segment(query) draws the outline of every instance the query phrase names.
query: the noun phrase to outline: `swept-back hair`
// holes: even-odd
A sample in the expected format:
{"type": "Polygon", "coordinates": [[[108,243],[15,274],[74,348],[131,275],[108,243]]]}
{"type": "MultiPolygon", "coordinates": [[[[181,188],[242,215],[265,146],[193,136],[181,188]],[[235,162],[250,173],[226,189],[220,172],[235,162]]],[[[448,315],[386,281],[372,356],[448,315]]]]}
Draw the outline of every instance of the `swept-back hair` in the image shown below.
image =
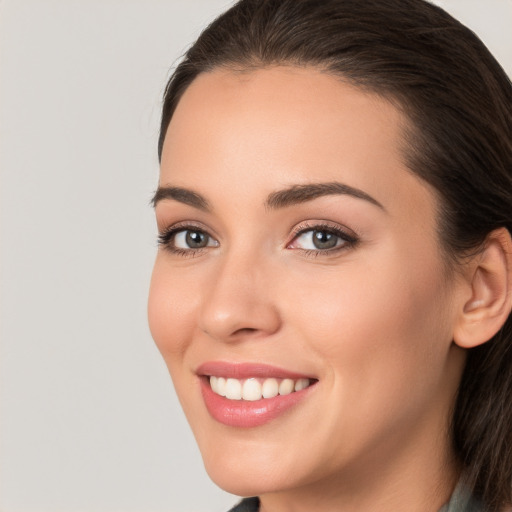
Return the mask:
{"type": "MultiPolygon", "coordinates": [[[[183,93],[199,74],[221,67],[242,70],[283,64],[316,67],[364,89],[385,97],[401,109],[409,121],[403,149],[409,169],[434,187],[439,197],[439,235],[449,266],[456,266],[465,255],[480,248],[491,231],[504,226],[512,233],[512,85],[507,75],[476,35],[440,8],[421,0],[241,0],[212,23],[191,47],[169,81],[165,92],[158,149],[160,158],[168,125],[183,93]]],[[[452,429],[455,451],[463,468],[467,487],[493,511],[512,502],[512,325],[510,317],[503,327],[490,341],[469,351],[453,414],[452,429]]]]}

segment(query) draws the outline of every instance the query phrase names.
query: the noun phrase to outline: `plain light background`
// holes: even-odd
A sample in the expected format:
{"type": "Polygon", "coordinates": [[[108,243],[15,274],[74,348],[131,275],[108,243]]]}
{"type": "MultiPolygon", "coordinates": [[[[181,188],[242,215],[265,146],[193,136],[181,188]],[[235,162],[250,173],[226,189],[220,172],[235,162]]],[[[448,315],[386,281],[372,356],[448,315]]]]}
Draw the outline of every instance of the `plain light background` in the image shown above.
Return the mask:
{"type": "MultiPolygon", "coordinates": [[[[146,323],[146,297],[156,245],[156,235],[149,201],[159,176],[156,149],[160,100],[169,70],[207,22],[232,2],[223,0],[0,0],[0,335],[0,512],[223,512],[238,499],[219,490],[206,477],[197,448],[180,409],[164,364],[152,342],[146,323]]],[[[475,30],[512,76],[512,0],[441,0],[437,2],[475,30]]]]}

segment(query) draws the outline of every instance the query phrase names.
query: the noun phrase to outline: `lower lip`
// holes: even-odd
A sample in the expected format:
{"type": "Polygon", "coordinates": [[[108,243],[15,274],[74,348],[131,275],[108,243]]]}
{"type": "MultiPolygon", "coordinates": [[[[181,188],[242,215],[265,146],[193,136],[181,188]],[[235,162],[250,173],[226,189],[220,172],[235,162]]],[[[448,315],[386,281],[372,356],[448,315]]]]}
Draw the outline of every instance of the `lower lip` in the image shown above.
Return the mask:
{"type": "Polygon", "coordinates": [[[204,377],[200,379],[201,383],[201,391],[208,411],[215,420],[227,426],[245,428],[250,428],[263,425],[278,417],[285,412],[296,405],[309,395],[316,384],[311,384],[308,388],[285,395],[279,395],[273,398],[263,399],[255,401],[235,400],[230,400],[213,392],[210,386],[208,379],[204,377]]]}

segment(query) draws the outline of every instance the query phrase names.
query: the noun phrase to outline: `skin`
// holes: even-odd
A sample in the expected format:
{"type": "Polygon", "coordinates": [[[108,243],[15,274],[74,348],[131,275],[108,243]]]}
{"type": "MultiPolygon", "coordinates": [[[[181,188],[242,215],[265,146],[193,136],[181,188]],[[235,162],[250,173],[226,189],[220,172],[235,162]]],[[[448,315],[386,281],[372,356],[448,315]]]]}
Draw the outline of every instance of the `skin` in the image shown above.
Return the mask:
{"type": "Polygon", "coordinates": [[[407,119],[389,102],[312,68],[274,67],[242,73],[219,70],[200,75],[185,92],[170,123],[163,149],[160,186],[182,187],[198,193],[208,202],[209,210],[169,198],[158,201],[155,208],[160,233],[174,225],[192,225],[210,236],[210,245],[200,250],[162,245],[156,258],[149,299],[149,318],[152,335],[167,364],[182,405],[196,437],[209,475],[222,488],[239,495],[260,495],[262,511],[436,511],[448,500],[458,476],[448,433],[450,412],[464,363],[464,351],[452,342],[462,302],[467,300],[467,287],[447,270],[437,234],[437,197],[431,188],[407,169],[400,147],[407,119]],[[319,379],[308,398],[269,423],[255,428],[233,428],[214,421],[205,407],[195,369],[206,361],[267,363],[319,379]],[[265,204],[269,194],[296,185],[339,182],[361,190],[382,205],[346,194],[332,194],[274,209],[265,204]],[[336,250],[311,250],[310,232],[296,236],[295,228],[310,229],[319,223],[342,229],[358,240],[353,244],[340,240],[336,250]]]}

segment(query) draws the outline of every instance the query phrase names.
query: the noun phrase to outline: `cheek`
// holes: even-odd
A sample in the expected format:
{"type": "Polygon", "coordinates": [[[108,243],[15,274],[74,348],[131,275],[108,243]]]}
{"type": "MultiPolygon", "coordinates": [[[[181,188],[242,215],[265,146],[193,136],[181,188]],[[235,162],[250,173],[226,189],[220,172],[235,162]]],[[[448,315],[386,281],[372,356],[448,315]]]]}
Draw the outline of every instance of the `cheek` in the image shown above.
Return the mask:
{"type": "Polygon", "coordinates": [[[316,281],[302,295],[301,306],[290,312],[301,324],[309,344],[319,358],[326,362],[326,370],[333,387],[348,398],[361,402],[384,398],[386,392],[390,401],[398,393],[408,394],[413,380],[419,393],[422,381],[427,388],[440,379],[444,361],[451,339],[449,304],[446,298],[446,283],[440,271],[431,264],[437,260],[432,258],[429,267],[423,267],[420,272],[414,263],[415,259],[387,258],[379,257],[373,263],[356,261],[343,270],[316,281]]]}
{"type": "Polygon", "coordinates": [[[190,280],[180,279],[180,273],[173,269],[167,268],[164,256],[158,255],[152,275],[148,303],[148,318],[151,334],[159,350],[168,364],[177,359],[181,359],[192,339],[195,323],[195,313],[200,295],[190,285],[190,280]]]}

